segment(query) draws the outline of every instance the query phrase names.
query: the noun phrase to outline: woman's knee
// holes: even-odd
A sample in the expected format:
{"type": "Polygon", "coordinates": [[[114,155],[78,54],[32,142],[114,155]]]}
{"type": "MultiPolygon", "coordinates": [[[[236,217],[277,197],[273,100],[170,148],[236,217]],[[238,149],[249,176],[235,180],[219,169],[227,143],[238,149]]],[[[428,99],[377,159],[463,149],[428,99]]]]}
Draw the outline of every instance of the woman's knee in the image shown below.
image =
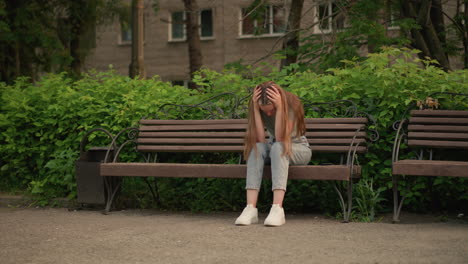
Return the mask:
{"type": "Polygon", "coordinates": [[[256,142],[258,143],[256,143],[257,151],[260,151],[258,152],[263,153],[267,151],[267,143],[256,142]]]}
{"type": "Polygon", "coordinates": [[[282,156],[284,151],[283,143],[281,142],[274,142],[271,148],[270,153],[271,156],[282,156]]]}

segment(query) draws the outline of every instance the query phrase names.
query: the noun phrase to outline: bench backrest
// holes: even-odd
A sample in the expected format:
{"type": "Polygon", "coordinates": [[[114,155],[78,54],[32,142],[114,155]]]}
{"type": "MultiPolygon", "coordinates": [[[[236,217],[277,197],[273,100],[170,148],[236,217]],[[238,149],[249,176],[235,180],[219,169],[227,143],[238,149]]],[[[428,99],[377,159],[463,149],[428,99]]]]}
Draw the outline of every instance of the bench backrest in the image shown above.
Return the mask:
{"type": "Polygon", "coordinates": [[[411,110],[408,126],[408,145],[410,146],[436,148],[449,148],[468,149],[468,111],[446,110],[411,110]]]}
{"type": "MultiPolygon", "coordinates": [[[[247,119],[221,119],[217,120],[141,120],[137,141],[137,150],[144,152],[242,152],[247,123],[247,119]]],[[[343,153],[348,152],[350,145],[354,138],[354,144],[360,143],[357,149],[358,153],[367,152],[367,143],[366,127],[368,122],[367,118],[355,117],[357,118],[310,118],[306,119],[306,126],[307,130],[306,135],[313,151],[324,152],[339,152],[343,153]]]]}

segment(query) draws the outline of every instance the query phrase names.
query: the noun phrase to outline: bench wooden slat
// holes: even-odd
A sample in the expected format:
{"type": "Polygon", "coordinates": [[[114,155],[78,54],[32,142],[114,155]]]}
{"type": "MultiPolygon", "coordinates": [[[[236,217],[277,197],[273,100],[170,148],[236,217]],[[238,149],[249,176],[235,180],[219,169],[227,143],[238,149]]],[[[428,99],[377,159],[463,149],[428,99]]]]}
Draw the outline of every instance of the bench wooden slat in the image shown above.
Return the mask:
{"type": "Polygon", "coordinates": [[[434,139],[443,139],[452,140],[467,139],[468,141],[468,133],[434,133],[416,132],[409,132],[407,137],[412,139],[415,138],[434,139]]]}
{"type": "Polygon", "coordinates": [[[458,110],[413,110],[410,112],[412,117],[413,116],[437,116],[442,117],[440,116],[449,117],[467,117],[468,119],[468,111],[458,110]]]}
{"type": "MultiPolygon", "coordinates": [[[[223,145],[203,146],[186,146],[156,145],[141,145],[136,147],[138,151],[147,152],[202,152],[243,152],[243,145],[235,145],[227,146],[223,145]]],[[[336,152],[345,153],[349,151],[349,146],[329,146],[311,145],[310,147],[312,151],[323,152],[336,152]]],[[[367,147],[363,146],[359,146],[357,149],[357,153],[362,153],[367,151],[367,147]]]]}
{"type": "Polygon", "coordinates": [[[145,138],[158,137],[156,138],[163,137],[168,137],[175,138],[179,137],[184,138],[182,137],[201,138],[229,138],[227,137],[234,138],[244,138],[246,133],[245,132],[238,132],[232,131],[234,132],[140,132],[138,136],[141,137],[145,138]]]}
{"type": "Polygon", "coordinates": [[[468,141],[451,141],[431,140],[419,140],[409,139],[408,141],[408,145],[411,146],[425,147],[442,148],[458,148],[463,149],[468,148],[468,141]]]}
{"type": "Polygon", "coordinates": [[[363,117],[361,118],[355,117],[357,118],[306,118],[305,121],[306,124],[355,124],[366,124],[368,123],[368,119],[363,117]]]}
{"type": "MultiPolygon", "coordinates": [[[[309,144],[314,145],[322,145],[333,144],[331,145],[345,144],[350,145],[353,140],[352,138],[337,138],[329,139],[323,138],[320,138],[316,139],[308,139],[309,144]]],[[[354,141],[354,145],[355,144],[359,143],[362,144],[366,142],[366,140],[362,138],[356,138],[354,141]]]]}
{"type": "MultiPolygon", "coordinates": [[[[237,144],[244,145],[244,139],[222,138],[139,138],[136,143],[143,144],[237,144]]],[[[323,145],[330,144],[334,145],[341,144],[348,144],[348,145],[352,142],[352,138],[335,138],[331,139],[323,138],[316,139],[308,139],[309,144],[323,145]]],[[[366,142],[366,140],[361,138],[356,138],[354,141],[355,145],[357,142],[361,144],[366,142]]]]}
{"type": "Polygon", "coordinates": [[[243,152],[243,145],[229,145],[231,146],[223,145],[201,146],[188,145],[190,146],[170,145],[141,145],[137,146],[137,151],[148,152],[204,152],[243,152]]]}
{"type": "Polygon", "coordinates": [[[306,132],[306,137],[309,138],[339,138],[354,137],[354,136],[362,138],[367,137],[366,132],[362,131],[357,133],[353,131],[354,132],[306,132]]]}
{"type": "Polygon", "coordinates": [[[313,130],[311,131],[320,130],[348,130],[355,131],[358,129],[362,129],[366,126],[363,124],[306,124],[307,131],[308,130],[313,130]]]}
{"type": "Polygon", "coordinates": [[[413,117],[409,119],[409,123],[412,124],[450,124],[455,125],[453,124],[462,125],[468,125],[468,118],[459,118],[439,117],[413,117]]]}
{"type": "MultiPolygon", "coordinates": [[[[311,148],[313,152],[332,152],[347,153],[349,150],[349,146],[325,146],[315,145],[311,145],[310,148],[311,148]]],[[[363,153],[367,151],[367,147],[363,146],[358,146],[357,149],[357,153],[363,153]]]]}
{"type": "MultiPolygon", "coordinates": [[[[205,178],[238,178],[242,179],[246,177],[246,164],[237,165],[223,164],[198,164],[164,163],[103,163],[100,167],[100,172],[101,176],[122,176],[145,177],[164,177],[205,178]]],[[[327,180],[349,180],[350,168],[344,165],[290,165],[289,170],[288,179],[327,180]]],[[[264,178],[271,178],[271,168],[265,165],[264,172],[264,178]]],[[[361,172],[361,167],[354,167],[355,173],[359,176],[361,172]]]]}
{"type": "MultiPolygon", "coordinates": [[[[200,131],[207,130],[205,131],[218,130],[247,130],[247,124],[221,124],[223,125],[215,124],[210,124],[208,125],[170,125],[152,126],[154,125],[144,126],[140,127],[140,131],[146,132],[153,131],[200,131]]],[[[355,130],[364,128],[365,124],[306,124],[306,128],[312,130],[355,130]]]]}
{"type": "Polygon", "coordinates": [[[208,130],[206,131],[215,130],[246,130],[247,128],[247,124],[208,124],[206,125],[162,125],[158,126],[154,125],[142,126],[140,127],[140,131],[195,131],[193,130],[198,131],[208,130]]]}
{"type": "Polygon", "coordinates": [[[231,138],[140,138],[136,141],[140,144],[241,144],[241,146],[244,142],[244,139],[240,138],[239,139],[231,138]]]}
{"type": "MultiPolygon", "coordinates": [[[[139,122],[142,125],[194,125],[219,124],[247,124],[249,120],[245,119],[227,119],[205,120],[172,120],[144,119],[139,122]]],[[[364,117],[358,117],[354,118],[306,118],[305,121],[306,124],[322,124],[333,123],[354,124],[358,123],[365,124],[368,122],[368,119],[364,117]]]]}
{"type": "Polygon", "coordinates": [[[393,171],[392,169],[394,175],[401,175],[424,176],[440,176],[463,177],[468,177],[468,162],[455,161],[427,160],[401,160],[393,163],[393,171]]]}
{"type": "MultiPolygon", "coordinates": [[[[246,133],[233,131],[234,132],[140,132],[138,136],[142,138],[149,138],[156,137],[154,138],[164,137],[168,137],[175,138],[179,137],[202,138],[244,138],[246,133]]],[[[361,131],[357,133],[353,131],[349,132],[343,131],[345,132],[306,132],[306,137],[311,138],[335,138],[354,137],[355,135],[358,137],[366,137],[366,132],[361,131]]]]}
{"type": "Polygon", "coordinates": [[[421,131],[448,132],[468,132],[468,126],[453,126],[433,125],[408,125],[408,131],[421,131]]]}
{"type": "Polygon", "coordinates": [[[139,124],[144,125],[197,125],[218,124],[247,124],[247,119],[229,119],[199,120],[164,120],[150,119],[148,120],[140,120],[139,124]]]}

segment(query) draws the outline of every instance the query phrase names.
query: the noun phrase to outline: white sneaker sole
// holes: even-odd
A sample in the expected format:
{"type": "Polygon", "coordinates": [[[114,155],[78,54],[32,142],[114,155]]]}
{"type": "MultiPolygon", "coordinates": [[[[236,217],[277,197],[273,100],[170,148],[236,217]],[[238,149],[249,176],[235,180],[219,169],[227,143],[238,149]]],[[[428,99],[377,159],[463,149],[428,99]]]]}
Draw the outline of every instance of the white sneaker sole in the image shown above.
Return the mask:
{"type": "Polygon", "coordinates": [[[248,226],[252,224],[257,224],[258,222],[258,218],[256,219],[251,220],[251,222],[249,223],[239,223],[236,221],[235,225],[240,226],[248,226]]]}

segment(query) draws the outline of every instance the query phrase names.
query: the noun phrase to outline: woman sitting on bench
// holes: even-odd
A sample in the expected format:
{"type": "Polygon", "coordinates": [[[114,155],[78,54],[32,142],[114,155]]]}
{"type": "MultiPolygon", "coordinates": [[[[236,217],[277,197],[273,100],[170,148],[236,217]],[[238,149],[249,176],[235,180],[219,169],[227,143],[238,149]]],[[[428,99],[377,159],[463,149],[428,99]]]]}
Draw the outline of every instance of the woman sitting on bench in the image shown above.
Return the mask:
{"type": "Polygon", "coordinates": [[[302,104],[297,96],[284,90],[274,82],[270,81],[258,85],[254,90],[249,106],[248,126],[244,146],[244,157],[248,157],[247,162],[247,181],[246,185],[247,205],[240,216],[235,221],[235,225],[249,225],[253,223],[258,223],[258,212],[256,205],[265,163],[271,163],[273,203],[269,214],[263,224],[267,226],[282,226],[285,222],[285,217],[282,205],[286,189],[289,165],[307,165],[312,155],[305,133],[304,111],[302,104]],[[265,127],[270,135],[268,142],[265,141],[265,127]]]}

